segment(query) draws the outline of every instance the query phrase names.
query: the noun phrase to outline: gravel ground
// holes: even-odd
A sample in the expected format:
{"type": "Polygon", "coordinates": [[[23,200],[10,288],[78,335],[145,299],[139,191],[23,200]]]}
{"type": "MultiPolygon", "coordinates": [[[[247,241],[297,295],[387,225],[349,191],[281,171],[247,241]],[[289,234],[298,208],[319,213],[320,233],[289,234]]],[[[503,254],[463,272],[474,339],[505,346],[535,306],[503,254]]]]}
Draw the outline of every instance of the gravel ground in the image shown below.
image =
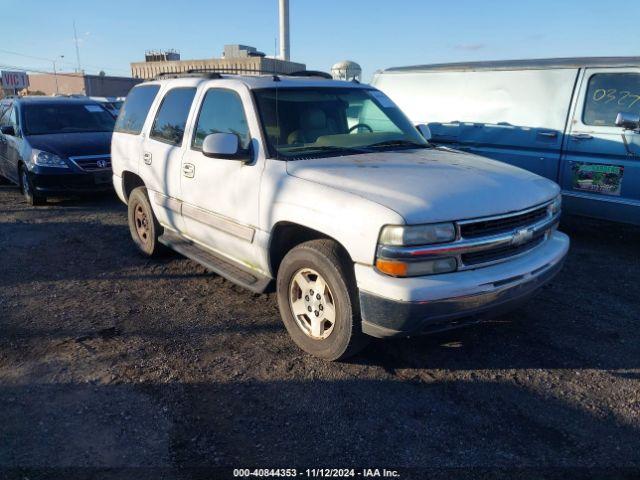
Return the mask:
{"type": "Polygon", "coordinates": [[[196,263],[174,254],[158,261],[145,259],[135,252],[126,224],[125,207],[114,197],[56,201],[39,208],[28,207],[14,187],[1,186],[0,195],[0,468],[74,467],[349,466],[516,467],[640,467],[640,228],[566,217],[562,229],[572,237],[571,253],[563,272],[525,307],[488,323],[426,337],[373,342],[364,353],[345,363],[326,363],[303,354],[290,341],[280,321],[274,295],[254,295],[206,271],[196,263]]]}

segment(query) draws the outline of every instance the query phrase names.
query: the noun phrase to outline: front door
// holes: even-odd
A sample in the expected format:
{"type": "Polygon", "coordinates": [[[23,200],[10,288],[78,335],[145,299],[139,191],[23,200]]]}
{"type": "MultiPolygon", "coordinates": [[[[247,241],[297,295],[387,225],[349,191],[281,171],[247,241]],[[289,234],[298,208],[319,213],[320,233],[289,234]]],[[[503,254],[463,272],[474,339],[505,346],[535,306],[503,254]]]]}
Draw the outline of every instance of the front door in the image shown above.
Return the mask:
{"type": "MultiPolygon", "coordinates": [[[[259,138],[259,132],[251,132],[243,103],[250,105],[251,99],[248,92],[238,92],[230,89],[212,88],[204,91],[196,122],[183,158],[182,171],[182,211],[188,236],[202,244],[250,267],[255,267],[260,259],[256,259],[255,237],[258,221],[258,205],[260,181],[263,165],[255,154],[251,162],[205,157],[202,152],[202,144],[205,137],[213,133],[233,133],[239,137],[240,148],[252,151],[252,138],[259,138]]],[[[258,125],[255,117],[251,125],[258,125]]]]}
{"type": "Polygon", "coordinates": [[[579,90],[572,112],[572,118],[565,141],[560,180],[568,211],[606,219],[640,224],[640,134],[617,127],[615,121],[618,113],[624,112],[640,114],[640,68],[593,68],[582,71],[579,90]]]}

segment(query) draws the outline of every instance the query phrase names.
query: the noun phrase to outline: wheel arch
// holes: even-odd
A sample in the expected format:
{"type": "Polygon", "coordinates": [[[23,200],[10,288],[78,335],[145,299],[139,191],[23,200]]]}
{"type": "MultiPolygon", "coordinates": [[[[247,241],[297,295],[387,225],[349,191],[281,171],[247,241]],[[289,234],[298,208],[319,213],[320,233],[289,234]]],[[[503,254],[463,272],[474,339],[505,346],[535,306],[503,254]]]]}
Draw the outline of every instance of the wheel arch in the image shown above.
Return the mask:
{"type": "Polygon", "coordinates": [[[146,186],[143,180],[138,174],[126,170],[122,172],[122,192],[126,201],[128,202],[131,192],[136,188],[142,186],[146,186]]]}
{"type": "Polygon", "coordinates": [[[299,245],[308,241],[320,239],[327,239],[336,242],[350,260],[352,260],[346,247],[338,240],[330,235],[315,229],[290,221],[280,221],[273,226],[271,233],[269,245],[269,266],[273,277],[276,278],[279,267],[285,255],[292,249],[299,245]]]}

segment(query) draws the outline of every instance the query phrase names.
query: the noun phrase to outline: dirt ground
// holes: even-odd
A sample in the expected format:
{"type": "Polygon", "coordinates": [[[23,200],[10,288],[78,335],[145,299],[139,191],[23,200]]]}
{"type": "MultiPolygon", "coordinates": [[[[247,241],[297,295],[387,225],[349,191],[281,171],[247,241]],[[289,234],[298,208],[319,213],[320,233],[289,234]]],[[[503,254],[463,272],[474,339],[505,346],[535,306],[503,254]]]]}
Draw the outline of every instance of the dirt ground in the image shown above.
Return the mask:
{"type": "Polygon", "coordinates": [[[426,337],[373,342],[364,353],[345,363],[328,363],[306,356],[291,343],[281,323],[274,295],[254,295],[204,270],[200,265],[174,254],[156,262],[137,255],[127,230],[125,208],[114,196],[58,201],[40,208],[27,207],[15,187],[0,186],[0,468],[32,467],[391,466],[471,467],[640,467],[640,228],[566,217],[562,229],[572,237],[571,253],[563,272],[532,301],[513,313],[481,325],[426,337]]]}

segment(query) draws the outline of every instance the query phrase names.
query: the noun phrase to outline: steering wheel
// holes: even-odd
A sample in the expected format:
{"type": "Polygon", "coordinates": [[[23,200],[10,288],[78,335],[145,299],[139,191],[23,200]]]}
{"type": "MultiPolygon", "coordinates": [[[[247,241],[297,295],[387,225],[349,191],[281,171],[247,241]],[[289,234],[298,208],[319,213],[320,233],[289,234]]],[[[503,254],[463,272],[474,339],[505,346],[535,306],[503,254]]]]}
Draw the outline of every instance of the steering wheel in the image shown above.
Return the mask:
{"type": "Polygon", "coordinates": [[[364,123],[359,123],[355,125],[354,125],[350,128],[349,128],[348,132],[350,135],[353,131],[362,127],[368,129],[370,133],[373,133],[373,129],[368,125],[364,123]]]}

